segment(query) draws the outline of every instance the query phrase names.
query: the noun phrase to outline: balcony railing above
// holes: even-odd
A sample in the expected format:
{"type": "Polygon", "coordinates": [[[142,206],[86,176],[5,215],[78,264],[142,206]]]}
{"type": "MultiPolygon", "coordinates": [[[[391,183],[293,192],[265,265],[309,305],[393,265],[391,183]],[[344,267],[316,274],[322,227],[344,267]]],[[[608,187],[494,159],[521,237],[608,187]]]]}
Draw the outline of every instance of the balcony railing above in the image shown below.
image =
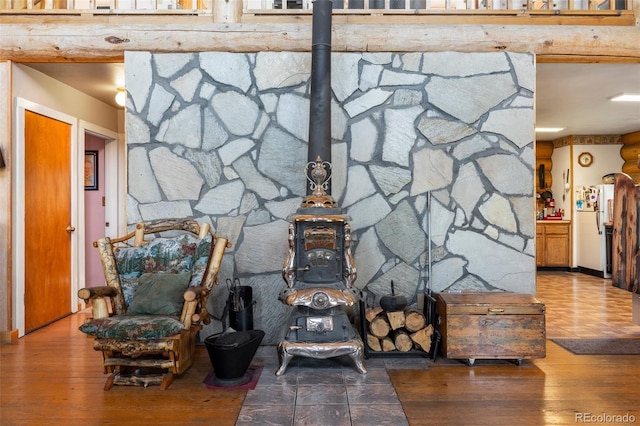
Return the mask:
{"type": "MultiPolygon", "coordinates": [[[[540,13],[562,15],[568,14],[591,15],[619,15],[626,11],[632,11],[632,0],[334,0],[334,12],[340,14],[501,14],[507,15],[540,13]]],[[[100,14],[104,13],[133,14],[211,14],[214,0],[0,0],[0,14],[54,14],[58,13],[71,14],[78,12],[100,14]]],[[[243,0],[243,14],[280,13],[297,13],[305,14],[313,8],[312,0],[243,0]]]]}

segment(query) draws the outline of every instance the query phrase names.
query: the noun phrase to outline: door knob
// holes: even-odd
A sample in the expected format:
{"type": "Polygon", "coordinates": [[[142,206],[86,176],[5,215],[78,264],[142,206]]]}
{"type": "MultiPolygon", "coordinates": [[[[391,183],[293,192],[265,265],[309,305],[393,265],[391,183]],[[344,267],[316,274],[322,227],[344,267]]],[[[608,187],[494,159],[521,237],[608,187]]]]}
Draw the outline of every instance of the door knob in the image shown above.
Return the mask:
{"type": "Polygon", "coordinates": [[[75,231],[75,227],[71,226],[68,226],[66,229],[67,232],[70,233],[75,231]]]}

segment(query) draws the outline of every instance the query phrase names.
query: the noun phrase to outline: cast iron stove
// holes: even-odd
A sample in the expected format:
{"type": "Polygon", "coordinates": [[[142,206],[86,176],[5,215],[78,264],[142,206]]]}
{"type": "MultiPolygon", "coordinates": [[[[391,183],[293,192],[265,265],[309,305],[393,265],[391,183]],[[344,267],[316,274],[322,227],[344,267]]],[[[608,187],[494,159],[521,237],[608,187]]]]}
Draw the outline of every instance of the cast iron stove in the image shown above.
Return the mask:
{"type": "Polygon", "coordinates": [[[280,366],[275,375],[282,375],[293,356],[300,356],[323,359],[347,355],[353,360],[358,371],[363,374],[367,373],[363,363],[363,341],[350,322],[345,309],[360,300],[361,292],[353,286],[356,276],[355,264],[351,251],[351,234],[347,216],[337,207],[332,197],[326,194],[331,172],[331,164],[318,157],[316,161],[307,163],[307,173],[313,193],[305,198],[289,226],[289,251],[283,267],[283,277],[288,286],[279,295],[284,304],[294,307],[285,330],[285,335],[278,347],[280,366]]]}

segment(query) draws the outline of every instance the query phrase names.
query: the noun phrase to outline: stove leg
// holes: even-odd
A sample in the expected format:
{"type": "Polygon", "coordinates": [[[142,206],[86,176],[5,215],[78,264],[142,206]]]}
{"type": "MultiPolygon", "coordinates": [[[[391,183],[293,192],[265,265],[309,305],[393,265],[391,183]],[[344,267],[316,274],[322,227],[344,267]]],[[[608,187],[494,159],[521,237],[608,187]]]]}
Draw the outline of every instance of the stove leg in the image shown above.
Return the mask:
{"type": "Polygon", "coordinates": [[[293,357],[293,355],[289,354],[286,350],[282,345],[278,345],[278,354],[280,362],[280,366],[276,372],[276,376],[281,376],[285,371],[290,361],[293,357]]]}
{"type": "Polygon", "coordinates": [[[359,349],[349,354],[349,355],[355,364],[357,371],[362,374],[367,374],[367,371],[363,363],[363,350],[359,349]]]}

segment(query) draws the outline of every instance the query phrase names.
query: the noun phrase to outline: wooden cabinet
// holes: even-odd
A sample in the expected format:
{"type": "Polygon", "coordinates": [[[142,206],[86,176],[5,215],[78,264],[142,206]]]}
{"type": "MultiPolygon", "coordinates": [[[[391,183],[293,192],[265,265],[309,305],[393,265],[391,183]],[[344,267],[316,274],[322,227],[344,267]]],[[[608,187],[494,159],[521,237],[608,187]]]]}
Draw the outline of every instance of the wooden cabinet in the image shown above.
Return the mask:
{"type": "Polygon", "coordinates": [[[571,263],[571,227],[570,221],[538,221],[536,233],[536,265],[540,267],[569,267],[571,263]]]}
{"type": "Polygon", "coordinates": [[[523,359],[542,358],[546,356],[545,305],[530,294],[499,292],[471,292],[469,293],[441,293],[436,296],[440,332],[442,337],[441,346],[443,355],[448,358],[468,360],[469,364],[473,364],[476,359],[513,359],[519,362],[523,359]]]}

